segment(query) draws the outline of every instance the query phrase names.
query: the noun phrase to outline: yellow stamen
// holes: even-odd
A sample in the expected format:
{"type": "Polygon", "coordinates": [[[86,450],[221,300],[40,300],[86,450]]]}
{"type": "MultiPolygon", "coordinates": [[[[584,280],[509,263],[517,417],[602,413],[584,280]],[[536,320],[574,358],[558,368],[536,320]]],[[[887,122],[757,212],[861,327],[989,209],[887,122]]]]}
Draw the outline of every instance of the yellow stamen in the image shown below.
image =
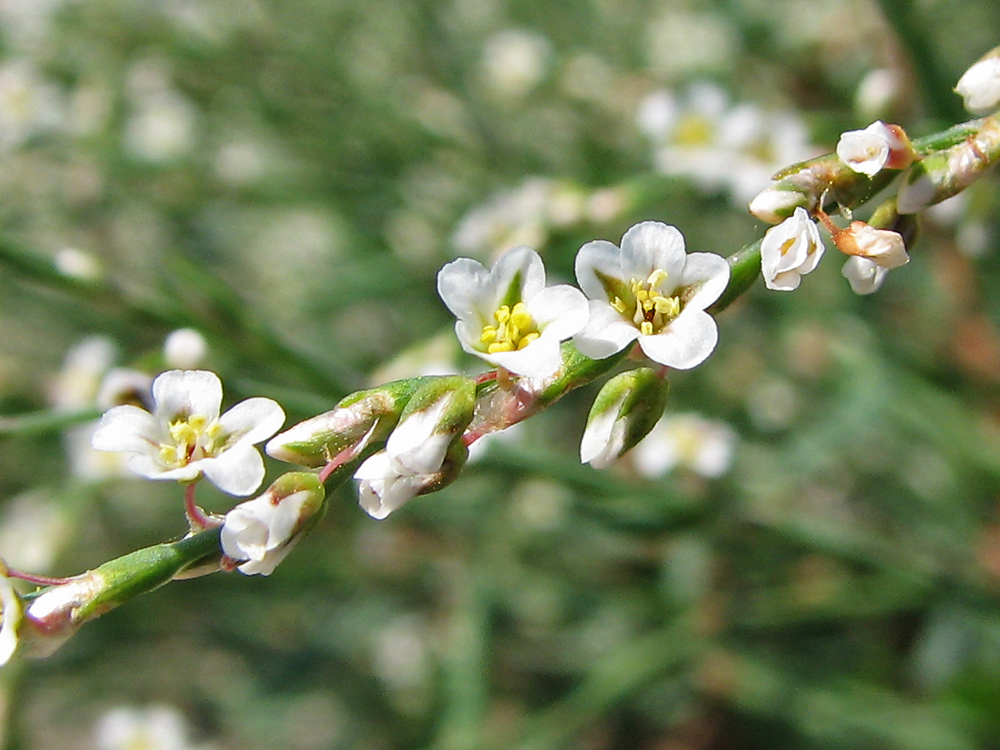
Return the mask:
{"type": "Polygon", "coordinates": [[[628,281],[628,290],[633,301],[629,303],[616,296],[611,303],[612,308],[624,316],[632,309],[631,320],[639,328],[641,335],[652,335],[659,332],[680,314],[683,305],[681,297],[683,290],[675,290],[676,294],[669,296],[664,295],[660,289],[668,277],[668,273],[662,269],[655,269],[643,280],[633,278],[628,281]]]}
{"type": "Polygon", "coordinates": [[[497,309],[493,316],[497,325],[484,325],[480,338],[481,343],[486,344],[486,351],[491,354],[519,350],[523,349],[539,337],[540,333],[525,303],[519,302],[512,307],[504,305],[497,309]]]}

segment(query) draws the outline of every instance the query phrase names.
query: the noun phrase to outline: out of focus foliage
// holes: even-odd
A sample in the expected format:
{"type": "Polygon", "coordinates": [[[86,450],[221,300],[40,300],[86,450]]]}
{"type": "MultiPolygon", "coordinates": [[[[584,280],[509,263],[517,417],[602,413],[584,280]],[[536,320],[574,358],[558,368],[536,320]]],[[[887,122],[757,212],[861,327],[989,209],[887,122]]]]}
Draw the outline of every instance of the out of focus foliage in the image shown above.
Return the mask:
{"type": "MultiPolygon", "coordinates": [[[[187,717],[193,746],[252,749],[554,748],[881,748],[935,750],[1000,747],[1000,256],[996,181],[992,177],[929,215],[911,261],[871,297],[854,297],[832,255],[790,295],[757,288],[720,317],[721,345],[698,370],[673,376],[669,414],[693,412],[728,423],[739,437],[728,474],[706,477],[688,466],[648,479],[631,460],[601,474],[577,463],[577,444],[595,387],[574,394],[487,451],[455,484],[377,523],[360,511],[349,488],[339,491],[323,524],[267,579],[228,574],[172,584],[89,625],[54,656],[2,674],[7,747],[31,750],[94,746],[97,720],[116,705],[172,704],[187,717]]],[[[119,364],[162,370],[161,341],[176,327],[196,327],[210,344],[204,365],[221,373],[229,402],[257,394],[279,399],[293,423],[328,408],[347,392],[439,360],[475,373],[478,364],[458,359],[433,276],[446,260],[526,243],[543,253],[551,276],[569,280],[578,246],[650,218],[678,225],[691,251],[733,252],[765,231],[745,210],[744,163],[730,150],[681,174],[679,153],[650,137],[649,96],[671,91],[676,107],[707,85],[758,118],[793,119],[806,144],[831,151],[839,133],[882,117],[920,136],[966,118],[951,88],[963,69],[1000,41],[1000,4],[957,0],[906,2],[778,0],[437,0],[3,0],[0,4],[0,406],[6,416],[37,412],[66,399],[57,378],[67,351],[89,335],[109,336],[119,364]],[[432,341],[437,347],[391,365],[402,351],[432,341]]],[[[184,531],[181,494],[177,486],[78,475],[60,433],[12,420],[0,441],[0,555],[64,576],[184,531]]],[[[209,492],[201,499],[214,511],[231,501],[209,492]]]]}

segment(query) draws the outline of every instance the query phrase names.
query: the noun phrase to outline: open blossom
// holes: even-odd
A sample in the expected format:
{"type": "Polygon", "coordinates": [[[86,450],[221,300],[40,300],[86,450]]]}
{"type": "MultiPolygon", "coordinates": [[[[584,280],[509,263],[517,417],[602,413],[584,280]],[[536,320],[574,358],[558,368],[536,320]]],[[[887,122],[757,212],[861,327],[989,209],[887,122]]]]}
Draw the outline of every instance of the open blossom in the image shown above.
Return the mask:
{"type": "Polygon", "coordinates": [[[105,413],[93,436],[93,446],[99,450],[129,453],[129,469],[148,479],[193,481],[203,474],[222,491],[237,496],[249,495],[259,487],[265,472],[262,458],[254,446],[274,434],[284,422],[284,414],[278,403],[266,398],[251,398],[238,404],[220,416],[222,384],[213,372],[172,370],[161,374],[153,381],[152,391],[155,408],[153,414],[133,405],[116,406],[105,413]]]}
{"type": "Polygon", "coordinates": [[[976,114],[985,114],[1000,106],[1000,48],[992,51],[971,66],[961,77],[956,85],[955,90],[963,99],[966,109],[976,114]]]}
{"type": "Polygon", "coordinates": [[[6,565],[0,560],[0,666],[6,664],[14,654],[18,644],[18,629],[23,613],[22,603],[14,589],[11,581],[7,574],[6,565]]]}
{"type": "Polygon", "coordinates": [[[859,256],[853,256],[848,258],[842,269],[842,275],[848,280],[853,291],[857,294],[862,295],[871,294],[880,288],[888,272],[886,268],[881,267],[873,261],[859,256]]]}
{"type": "Polygon", "coordinates": [[[762,273],[766,287],[773,290],[789,291],[798,288],[802,276],[814,270],[822,257],[824,248],[817,226],[805,209],[797,207],[792,216],[767,231],[761,245],[762,273]]]}
{"type": "Polygon", "coordinates": [[[239,571],[248,575],[256,574],[269,575],[291,550],[301,537],[304,526],[322,507],[326,495],[316,474],[295,472],[282,476],[262,495],[252,500],[241,503],[227,513],[221,532],[222,551],[235,561],[246,561],[238,566],[239,571]]]}
{"type": "Polygon", "coordinates": [[[712,253],[685,253],[683,236],[675,227],[658,222],[642,222],[629,229],[623,237],[620,249],[611,242],[601,240],[589,242],[582,247],[576,258],[576,273],[579,284],[590,300],[590,317],[586,326],[574,339],[577,349],[586,356],[597,359],[606,358],[636,341],[649,359],[662,365],[682,369],[689,369],[703,362],[715,348],[718,338],[717,324],[705,309],[720,297],[729,282],[729,267],[725,259],[712,253]]]}
{"type": "Polygon", "coordinates": [[[908,138],[901,127],[893,124],[887,125],[880,121],[876,121],[863,130],[847,131],[841,135],[836,150],[839,160],[855,171],[871,177],[883,169],[903,169],[913,161],[914,154],[908,138]]]}
{"type": "Polygon", "coordinates": [[[583,328],[587,317],[587,303],[580,291],[568,285],[545,286],[545,271],[540,255],[526,247],[517,247],[505,252],[489,271],[474,259],[460,258],[444,266],[438,274],[438,291],[445,304],[457,318],[456,333],[464,350],[515,374],[532,378],[545,378],[556,372],[561,364],[560,342],[571,337],[583,328]]]}

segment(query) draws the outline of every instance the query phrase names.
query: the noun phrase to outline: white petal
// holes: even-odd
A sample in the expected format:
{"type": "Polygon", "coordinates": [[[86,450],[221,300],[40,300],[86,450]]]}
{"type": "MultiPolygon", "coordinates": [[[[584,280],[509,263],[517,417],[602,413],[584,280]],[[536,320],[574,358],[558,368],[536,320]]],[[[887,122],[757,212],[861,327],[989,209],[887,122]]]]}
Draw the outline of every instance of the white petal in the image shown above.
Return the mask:
{"type": "Polygon", "coordinates": [[[587,243],[580,248],[575,259],[575,274],[580,287],[588,298],[594,300],[608,301],[609,296],[600,280],[599,275],[628,282],[628,279],[622,279],[621,250],[612,243],[602,240],[595,240],[587,243]]]}
{"type": "Polygon", "coordinates": [[[561,341],[569,338],[581,330],[586,324],[589,312],[587,299],[581,291],[569,285],[557,285],[545,288],[531,298],[526,305],[531,316],[542,330],[542,335],[554,336],[561,341]]]}
{"type": "Polygon", "coordinates": [[[619,411],[624,400],[624,396],[619,401],[611,406],[588,423],[581,441],[580,452],[581,463],[589,463],[594,469],[604,469],[613,464],[621,455],[625,440],[625,420],[618,418],[619,411]]]}
{"type": "Polygon", "coordinates": [[[543,335],[521,350],[509,352],[500,352],[488,355],[480,355],[486,360],[515,374],[530,378],[546,378],[552,375],[558,370],[562,363],[559,341],[552,337],[547,337],[543,335]]]}
{"type": "Polygon", "coordinates": [[[657,363],[677,369],[690,369],[704,361],[714,351],[718,338],[718,329],[712,316],[702,311],[687,309],[658,334],[638,337],[638,343],[647,357],[657,363]]]}
{"type": "Polygon", "coordinates": [[[285,415],[279,404],[268,398],[257,397],[245,400],[237,404],[220,417],[219,422],[226,433],[251,444],[259,443],[275,434],[284,423],[285,415]]]}
{"type": "Polygon", "coordinates": [[[520,291],[519,300],[529,299],[542,290],[545,285],[545,274],[543,261],[537,252],[527,247],[522,246],[506,250],[495,263],[491,273],[495,280],[496,288],[499,295],[498,304],[502,304],[512,284],[517,283],[517,287],[520,291]]]}
{"type": "Polygon", "coordinates": [[[590,313],[588,322],[584,329],[574,337],[574,344],[583,355],[594,359],[603,359],[622,350],[638,337],[639,331],[631,321],[624,320],[620,313],[604,302],[595,300],[590,302],[590,313]]]}
{"type": "Polygon", "coordinates": [[[655,221],[646,221],[635,225],[628,230],[623,237],[621,245],[621,261],[622,277],[627,280],[633,278],[644,280],[653,271],[659,269],[668,273],[668,280],[678,279],[682,274],[686,257],[683,235],[676,227],[655,221]]]}
{"type": "Polygon", "coordinates": [[[216,457],[194,462],[188,466],[200,468],[208,479],[222,491],[235,496],[246,496],[251,494],[259,487],[265,476],[265,469],[262,457],[250,443],[237,443],[216,457]]]}
{"type": "Polygon", "coordinates": [[[171,370],[160,374],[153,382],[152,389],[154,401],[156,405],[156,416],[163,421],[169,423],[179,416],[202,415],[211,421],[218,418],[222,400],[222,385],[217,375],[209,371],[199,371],[171,370]]]}
{"type": "Polygon", "coordinates": [[[720,256],[712,253],[693,253],[688,255],[680,278],[679,287],[696,287],[696,291],[688,300],[685,305],[685,309],[703,310],[716,301],[725,290],[729,282],[730,270],[728,262],[720,256]]]}
{"type": "Polygon", "coordinates": [[[488,282],[489,272],[480,262],[467,258],[460,258],[445,265],[437,274],[437,286],[439,295],[446,306],[460,321],[469,320],[477,317],[477,303],[488,282]]]}
{"type": "Polygon", "coordinates": [[[91,445],[98,451],[145,452],[158,449],[159,444],[166,436],[162,424],[151,414],[133,405],[123,405],[114,407],[105,412],[94,432],[91,445]]]}
{"type": "Polygon", "coordinates": [[[5,575],[0,575],[0,617],[2,617],[2,624],[0,624],[0,666],[7,663],[15,652],[18,642],[18,628],[22,615],[22,609],[21,602],[16,593],[9,578],[5,575]]]}

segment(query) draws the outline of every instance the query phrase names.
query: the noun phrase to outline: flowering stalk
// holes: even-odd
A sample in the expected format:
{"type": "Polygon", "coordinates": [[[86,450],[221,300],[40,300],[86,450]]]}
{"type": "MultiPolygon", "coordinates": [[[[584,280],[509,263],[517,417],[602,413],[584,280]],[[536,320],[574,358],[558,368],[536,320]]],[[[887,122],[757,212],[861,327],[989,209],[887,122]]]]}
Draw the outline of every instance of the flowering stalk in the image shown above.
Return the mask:
{"type": "Polygon", "coordinates": [[[27,604],[20,627],[21,648],[27,656],[46,656],[52,653],[85,623],[115,608],[126,601],[151,591],[194,568],[205,566],[205,573],[217,570],[221,557],[220,528],[216,527],[186,537],[178,541],[155,545],[107,562],[95,569],[69,579],[64,583],[24,597],[27,604]]]}

